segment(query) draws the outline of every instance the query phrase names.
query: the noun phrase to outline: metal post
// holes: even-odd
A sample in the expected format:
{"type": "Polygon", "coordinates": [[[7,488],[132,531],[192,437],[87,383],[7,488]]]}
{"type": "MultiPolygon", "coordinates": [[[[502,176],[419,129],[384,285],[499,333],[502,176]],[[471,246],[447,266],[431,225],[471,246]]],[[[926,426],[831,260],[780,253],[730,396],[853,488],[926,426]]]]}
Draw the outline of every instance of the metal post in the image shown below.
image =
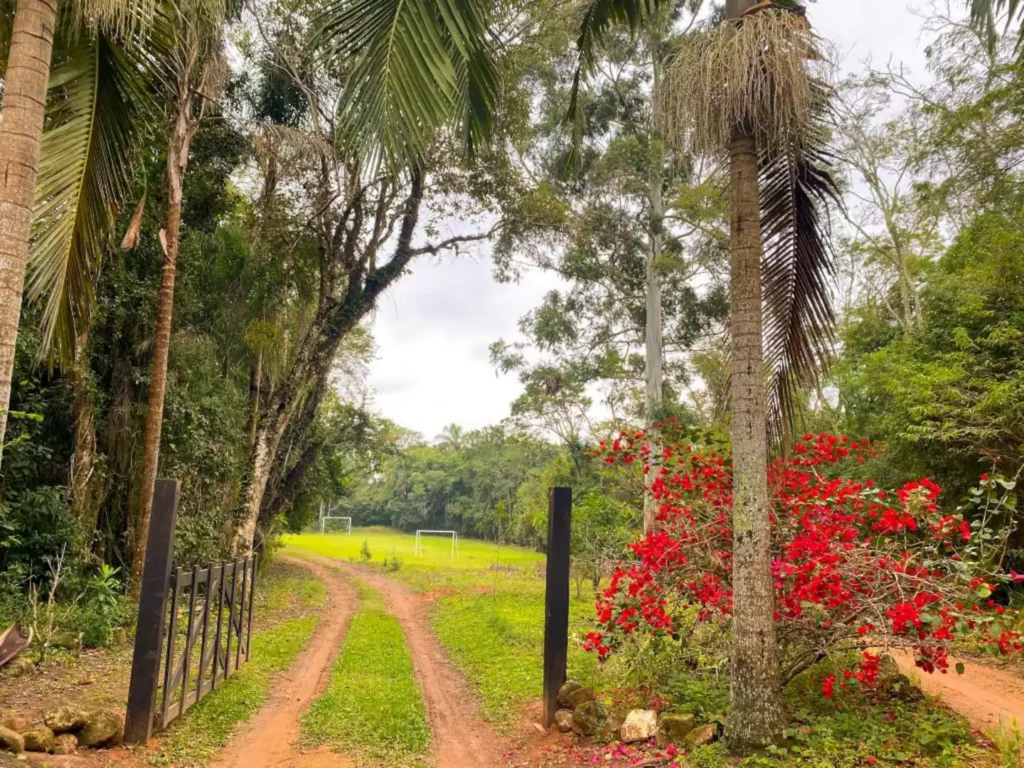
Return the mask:
{"type": "Polygon", "coordinates": [[[566,680],[567,668],[568,634],[570,590],[570,551],[572,492],[570,488],[551,488],[549,498],[549,510],[546,571],[543,693],[544,705],[543,719],[545,727],[550,727],[558,708],[557,697],[558,690],[566,680]]]}
{"type": "Polygon", "coordinates": [[[179,482],[171,480],[158,480],[156,484],[141,583],[137,625],[127,706],[125,730],[125,741],[129,743],[145,743],[151,734],[156,706],[156,699],[164,636],[164,622],[171,571],[174,535],[179,496],[179,482]]]}

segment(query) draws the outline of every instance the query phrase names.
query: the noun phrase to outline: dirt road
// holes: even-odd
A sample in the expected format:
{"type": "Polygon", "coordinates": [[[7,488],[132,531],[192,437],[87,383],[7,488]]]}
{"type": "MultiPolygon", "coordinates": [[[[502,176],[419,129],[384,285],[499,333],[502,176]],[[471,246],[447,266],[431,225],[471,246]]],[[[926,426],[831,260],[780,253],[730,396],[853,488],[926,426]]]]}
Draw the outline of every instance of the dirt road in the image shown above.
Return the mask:
{"type": "Polygon", "coordinates": [[[322,750],[311,752],[301,752],[296,743],[300,734],[300,718],[317,697],[325,691],[330,679],[333,661],[342,646],[349,624],[358,602],[358,595],[353,586],[337,572],[318,562],[281,556],[285,560],[311,569],[326,586],[327,598],[320,622],[311,640],[286,672],[278,678],[272,693],[258,714],[234,734],[230,743],[215,761],[210,764],[212,768],[353,768],[355,764],[345,757],[322,750]]]}
{"type": "MultiPolygon", "coordinates": [[[[911,654],[901,654],[896,659],[906,674],[918,681],[923,689],[933,695],[939,695],[948,706],[966,717],[979,729],[990,730],[998,728],[1001,717],[1007,728],[1012,728],[1014,720],[1024,728],[1024,678],[1013,672],[966,662],[964,675],[957,675],[953,670],[946,674],[926,674],[915,668],[911,654]]],[[[959,660],[953,659],[951,666],[959,660]]]]}
{"type": "Polygon", "coordinates": [[[334,563],[383,594],[390,612],[400,621],[410,650],[417,678],[425,702],[432,734],[432,764],[438,768],[497,768],[507,764],[506,747],[494,730],[482,717],[468,682],[461,672],[454,668],[429,626],[427,610],[429,604],[426,599],[377,571],[346,563],[334,563]]]}

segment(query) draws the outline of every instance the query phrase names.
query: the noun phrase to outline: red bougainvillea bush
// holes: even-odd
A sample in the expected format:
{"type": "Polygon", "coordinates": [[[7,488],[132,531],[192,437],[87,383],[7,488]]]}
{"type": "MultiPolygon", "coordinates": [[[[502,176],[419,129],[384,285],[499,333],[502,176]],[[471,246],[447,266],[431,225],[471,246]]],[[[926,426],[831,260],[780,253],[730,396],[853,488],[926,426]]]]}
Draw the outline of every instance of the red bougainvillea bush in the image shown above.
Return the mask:
{"type": "MultiPolygon", "coordinates": [[[[805,435],[786,458],[774,461],[769,470],[774,555],[772,569],[784,683],[824,659],[858,659],[858,663],[824,680],[823,695],[832,697],[835,687],[855,683],[868,687],[879,678],[881,651],[894,648],[910,650],[923,671],[947,673],[951,644],[968,633],[1002,654],[1024,650],[1015,614],[992,600],[1009,526],[994,527],[1011,505],[1012,482],[984,476],[968,502],[951,511],[944,502],[941,489],[929,479],[914,480],[895,490],[877,488],[873,482],[852,479],[873,451],[869,443],[826,434],[805,435]]],[[[671,421],[658,426],[659,447],[643,433],[626,434],[595,449],[594,458],[613,468],[650,475],[650,490],[660,506],[655,527],[635,542],[597,602],[597,629],[588,635],[586,647],[605,658],[631,634],[643,632],[683,640],[701,623],[715,622],[727,628],[732,608],[731,466],[728,456],[699,450],[680,439],[669,439],[676,427],[671,421]]]]}

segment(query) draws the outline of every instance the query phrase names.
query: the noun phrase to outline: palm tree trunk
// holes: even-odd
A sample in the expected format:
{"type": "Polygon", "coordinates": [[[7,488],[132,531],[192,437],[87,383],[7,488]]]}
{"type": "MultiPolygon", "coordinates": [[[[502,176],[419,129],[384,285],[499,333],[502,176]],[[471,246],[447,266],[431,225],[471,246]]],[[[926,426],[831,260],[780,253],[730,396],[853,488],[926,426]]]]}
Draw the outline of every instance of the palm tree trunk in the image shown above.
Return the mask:
{"type": "Polygon", "coordinates": [[[12,29],[0,116],[0,454],[1,458],[12,387],[12,380],[32,221],[32,209],[39,166],[58,0],[18,0],[12,29]]]}
{"type": "MultiPolygon", "coordinates": [[[[662,13],[652,27],[649,38],[649,46],[652,59],[652,113],[650,131],[651,141],[654,148],[649,176],[649,200],[650,208],[648,260],[646,266],[646,326],[645,331],[646,387],[645,410],[651,437],[656,438],[654,423],[661,415],[663,396],[663,376],[664,354],[662,291],[658,272],[664,245],[664,175],[663,146],[660,133],[662,72],[661,47],[664,22],[662,13]]],[[[655,479],[652,473],[644,476],[647,489],[644,498],[644,533],[652,531],[659,505],[650,491],[650,485],[655,479]]]]}
{"type": "Polygon", "coordinates": [[[783,724],[771,570],[771,533],[767,481],[767,445],[766,382],[762,343],[762,240],[760,222],[757,143],[754,137],[738,127],[730,146],[732,203],[731,256],[732,421],[731,426],[733,458],[733,520],[734,534],[731,702],[726,733],[731,750],[744,752],[768,746],[782,734],[783,724]]]}
{"type": "Polygon", "coordinates": [[[187,76],[179,93],[176,118],[169,138],[166,172],[168,191],[168,208],[165,235],[165,250],[158,301],[153,360],[144,440],[140,488],[140,504],[133,528],[131,580],[132,589],[137,591],[141,578],[159,461],[170,342],[173,322],[173,309],[177,259],[179,248],[184,175],[187,166],[190,142],[194,127],[192,119],[191,95],[187,76]]]}

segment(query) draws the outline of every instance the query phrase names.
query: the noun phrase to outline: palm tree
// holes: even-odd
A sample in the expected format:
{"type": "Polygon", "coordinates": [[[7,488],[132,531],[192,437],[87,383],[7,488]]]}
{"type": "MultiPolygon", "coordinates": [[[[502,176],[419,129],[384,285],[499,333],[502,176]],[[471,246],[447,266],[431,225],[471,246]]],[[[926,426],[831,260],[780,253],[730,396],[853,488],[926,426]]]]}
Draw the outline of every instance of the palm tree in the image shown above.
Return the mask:
{"type": "Polygon", "coordinates": [[[456,3],[433,0],[406,0],[400,3],[377,0],[331,0],[318,19],[319,29],[316,42],[321,49],[334,56],[341,69],[350,71],[339,108],[340,128],[347,145],[368,156],[394,162],[423,161],[439,129],[451,128],[459,132],[470,156],[489,142],[499,99],[500,82],[495,57],[497,44],[491,28],[493,0],[468,0],[456,3]]]}
{"type": "Polygon", "coordinates": [[[0,117],[0,263],[0,446],[4,438],[20,312],[27,270],[29,274],[29,299],[47,298],[43,315],[45,352],[53,351],[66,363],[73,359],[76,315],[80,326],[91,301],[91,280],[103,237],[127,191],[129,174],[128,151],[134,139],[133,122],[151,102],[145,97],[151,73],[142,33],[152,19],[153,0],[13,0],[0,2],[0,29],[0,62],[6,52],[5,91],[0,117]],[[60,93],[47,107],[47,92],[60,93]]]}
{"type": "MultiPolygon", "coordinates": [[[[767,476],[769,438],[780,444],[797,407],[798,384],[817,375],[829,356],[834,317],[827,285],[835,267],[819,226],[818,209],[835,194],[820,122],[827,92],[807,74],[807,59],[817,55],[802,10],[794,2],[727,1],[727,24],[683,46],[668,74],[667,134],[692,139],[699,151],[728,153],[731,184],[732,424],[734,490],[734,596],[731,703],[727,734],[731,749],[742,752],[768,745],[781,735],[783,724],[775,634],[767,476]]],[[[617,22],[647,25],[660,4],[657,0],[594,0],[580,30],[578,84],[593,64],[592,47],[608,27],[617,22]]]]}
{"type": "Polygon", "coordinates": [[[455,451],[461,450],[462,444],[465,438],[465,432],[464,428],[454,422],[444,427],[437,439],[438,444],[442,447],[455,451]]]}
{"type": "Polygon", "coordinates": [[[10,36],[2,106],[0,110],[0,448],[3,443],[10,400],[16,343],[28,256],[28,245],[32,221],[32,208],[39,166],[54,34],[58,15],[58,0],[19,0],[10,36]]]}
{"type": "Polygon", "coordinates": [[[224,25],[228,19],[239,11],[240,0],[169,0],[163,5],[175,31],[168,59],[172,100],[171,124],[167,141],[166,179],[168,202],[166,224],[160,235],[164,253],[158,302],[149,395],[143,445],[139,508],[132,529],[133,554],[131,572],[132,589],[137,590],[140,583],[159,461],[171,334],[177,261],[180,238],[184,177],[187,169],[191,141],[200,122],[215,95],[224,67],[222,59],[224,25]]]}
{"type": "Polygon", "coordinates": [[[94,490],[95,431],[94,406],[87,353],[94,303],[94,283],[104,254],[110,244],[116,216],[129,195],[138,146],[160,116],[155,95],[159,90],[167,27],[143,6],[136,6],[134,20],[120,29],[103,27],[85,35],[65,24],[56,39],[50,83],[50,102],[36,192],[25,301],[42,304],[39,356],[59,363],[71,384],[74,442],[69,493],[71,510],[85,532],[92,532],[98,510],[94,490]]]}

